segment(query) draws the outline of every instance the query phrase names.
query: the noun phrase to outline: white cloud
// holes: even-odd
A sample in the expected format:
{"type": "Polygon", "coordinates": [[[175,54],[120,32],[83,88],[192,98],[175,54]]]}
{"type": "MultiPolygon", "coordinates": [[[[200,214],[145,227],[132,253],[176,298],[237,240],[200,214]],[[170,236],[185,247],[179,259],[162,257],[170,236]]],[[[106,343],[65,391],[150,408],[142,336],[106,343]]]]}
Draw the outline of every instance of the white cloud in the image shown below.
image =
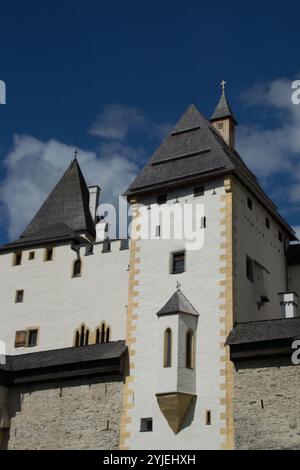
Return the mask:
{"type": "Polygon", "coordinates": [[[91,127],[90,132],[93,135],[108,139],[119,140],[125,139],[131,130],[144,128],[146,123],[146,118],[139,110],[118,104],[111,104],[105,106],[91,127]]]}
{"type": "Polygon", "coordinates": [[[284,78],[275,80],[267,84],[257,84],[241,97],[247,107],[256,106],[262,116],[266,121],[265,127],[241,126],[237,136],[237,147],[246,162],[255,174],[267,180],[269,176],[285,175],[289,181],[284,198],[294,203],[300,202],[300,105],[293,104],[291,98],[293,91],[291,87],[292,81],[284,78]]]}
{"type": "Polygon", "coordinates": [[[244,158],[252,170],[259,176],[266,177],[283,171],[288,172],[292,170],[296,163],[300,162],[300,106],[294,105],[291,100],[292,91],[291,86],[292,80],[280,79],[267,84],[257,84],[250,90],[242,96],[243,101],[247,107],[252,106],[259,106],[264,113],[263,116],[268,119],[265,128],[250,126],[241,126],[238,133],[237,140],[237,147],[244,158]],[[274,126],[274,117],[276,120],[276,126],[274,126]]]}
{"type": "MultiPolygon", "coordinates": [[[[33,137],[24,135],[15,137],[13,147],[7,156],[4,163],[7,171],[6,177],[1,186],[0,197],[2,208],[6,214],[9,239],[16,239],[31,219],[72,160],[75,148],[52,139],[47,142],[43,142],[33,137]]],[[[137,173],[138,168],[134,160],[143,153],[141,149],[134,149],[113,143],[100,145],[98,152],[88,152],[79,148],[78,159],[88,184],[99,184],[102,190],[102,200],[109,202],[115,201],[118,196],[129,184],[137,173]]]]}

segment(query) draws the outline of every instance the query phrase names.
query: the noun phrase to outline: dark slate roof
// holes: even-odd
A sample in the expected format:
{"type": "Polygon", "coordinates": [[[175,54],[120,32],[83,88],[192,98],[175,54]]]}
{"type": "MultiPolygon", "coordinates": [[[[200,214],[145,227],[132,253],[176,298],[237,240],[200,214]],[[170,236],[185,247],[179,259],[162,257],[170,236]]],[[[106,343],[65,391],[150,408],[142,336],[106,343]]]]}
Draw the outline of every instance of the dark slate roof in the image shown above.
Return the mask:
{"type": "Polygon", "coordinates": [[[219,102],[216,107],[214,112],[211,117],[211,121],[213,121],[221,119],[230,117],[236,125],[238,123],[237,122],[234,116],[231,108],[228,102],[226,97],[225,92],[223,92],[219,101],[219,102]]]}
{"type": "Polygon", "coordinates": [[[79,165],[75,158],[27,227],[19,239],[11,244],[6,245],[6,247],[17,244],[21,245],[25,245],[34,241],[64,238],[72,236],[77,232],[82,232],[90,234],[94,239],[95,235],[95,228],[89,208],[89,191],[79,165]]]}
{"type": "Polygon", "coordinates": [[[162,316],[174,314],[179,313],[184,313],[192,315],[199,316],[199,314],[193,306],[180,290],[179,288],[171,297],[168,301],[157,314],[157,316],[162,316]]]}
{"type": "Polygon", "coordinates": [[[294,232],[278,213],[276,207],[261,188],[255,176],[249,169],[235,150],[229,147],[216,129],[198,110],[192,103],[182,116],[174,128],[165,139],[125,192],[128,197],[149,192],[157,192],[181,185],[195,183],[227,174],[234,173],[243,182],[282,225],[292,238],[296,238],[294,232]]]}
{"type": "Polygon", "coordinates": [[[229,335],[226,342],[230,346],[261,342],[279,340],[300,338],[300,317],[296,317],[292,318],[286,318],[251,322],[241,323],[237,323],[229,335]]]}
{"type": "Polygon", "coordinates": [[[6,356],[6,364],[0,364],[0,382],[9,383],[24,383],[50,381],[61,379],[67,379],[90,376],[111,375],[122,375],[124,371],[124,357],[127,351],[127,347],[124,341],[117,341],[87,346],[66,348],[11,356],[6,356]]]}
{"type": "Polygon", "coordinates": [[[297,244],[291,244],[288,249],[287,256],[287,261],[288,265],[292,266],[293,265],[300,265],[300,245],[299,243],[297,244]]]}

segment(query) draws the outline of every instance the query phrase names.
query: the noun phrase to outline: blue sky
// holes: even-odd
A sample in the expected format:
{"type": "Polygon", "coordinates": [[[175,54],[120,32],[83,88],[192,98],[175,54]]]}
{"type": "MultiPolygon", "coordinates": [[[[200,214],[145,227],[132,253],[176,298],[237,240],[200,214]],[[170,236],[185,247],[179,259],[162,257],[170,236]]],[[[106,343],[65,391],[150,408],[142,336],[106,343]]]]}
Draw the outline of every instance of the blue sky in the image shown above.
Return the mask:
{"type": "Polygon", "coordinates": [[[22,1],[0,0],[0,79],[5,81],[7,89],[7,104],[0,107],[0,242],[17,237],[71,160],[75,147],[79,148],[79,160],[90,184],[98,184],[102,187],[104,200],[112,200],[123,190],[159,143],[169,127],[176,122],[192,100],[208,118],[220,96],[219,80],[227,80],[227,94],[239,123],[238,148],[252,170],[256,172],[262,185],[273,198],[290,224],[298,227],[300,222],[300,107],[290,103],[290,81],[300,78],[299,55],[300,31],[299,26],[300,4],[292,0],[280,6],[278,2],[252,0],[250,8],[235,0],[209,2],[168,0],[160,1],[70,1],[64,0],[22,1]]]}

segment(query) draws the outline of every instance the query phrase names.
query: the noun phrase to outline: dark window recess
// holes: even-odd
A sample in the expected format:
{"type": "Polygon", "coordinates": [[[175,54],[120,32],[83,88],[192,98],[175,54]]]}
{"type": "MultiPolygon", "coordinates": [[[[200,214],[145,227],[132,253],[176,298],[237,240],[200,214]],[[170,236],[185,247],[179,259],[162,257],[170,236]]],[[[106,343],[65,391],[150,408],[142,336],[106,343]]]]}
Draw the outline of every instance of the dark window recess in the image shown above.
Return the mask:
{"type": "Polygon", "coordinates": [[[140,425],[140,432],[149,432],[153,431],[153,422],[152,418],[141,418],[140,425]]]}
{"type": "Polygon", "coordinates": [[[248,279],[252,282],[253,282],[253,261],[248,255],[246,258],[246,275],[248,279]]]}
{"type": "Polygon", "coordinates": [[[15,301],[16,303],[20,303],[23,302],[24,294],[24,290],[17,290],[16,292],[15,301]]]}
{"type": "Polygon", "coordinates": [[[217,123],[217,127],[219,130],[223,129],[224,125],[224,123],[223,122],[219,122],[217,123]]]}
{"type": "Polygon", "coordinates": [[[206,412],[206,425],[211,425],[211,411],[209,410],[207,411],[206,412]]]}
{"type": "Polygon", "coordinates": [[[171,268],[171,272],[172,274],[176,274],[184,272],[185,268],[185,253],[183,250],[182,252],[172,253],[172,258],[171,262],[172,262],[171,268]]]}
{"type": "Polygon", "coordinates": [[[160,237],[161,233],[161,228],[159,224],[157,227],[156,225],[155,236],[156,237],[160,237]]]}
{"type": "Polygon", "coordinates": [[[102,253],[106,253],[111,251],[111,244],[109,239],[105,239],[103,242],[103,244],[102,253]]]}
{"type": "Polygon", "coordinates": [[[28,341],[27,346],[29,347],[33,347],[37,345],[38,330],[37,329],[33,329],[28,331],[28,341]]]}
{"type": "Polygon", "coordinates": [[[21,265],[22,257],[22,252],[18,252],[14,254],[14,258],[13,263],[14,266],[21,265]]]}
{"type": "Polygon", "coordinates": [[[206,228],[206,217],[204,216],[205,217],[201,217],[200,228],[206,228]]]}
{"type": "Polygon", "coordinates": [[[15,347],[24,347],[26,346],[27,332],[26,330],[18,330],[20,331],[16,331],[15,338],[15,347]]]}
{"type": "Polygon", "coordinates": [[[282,234],[279,230],[278,233],[278,238],[281,243],[283,239],[282,234]]]}
{"type": "Polygon", "coordinates": [[[193,358],[193,343],[194,339],[193,334],[191,331],[188,331],[186,335],[186,368],[192,369],[193,367],[194,369],[193,358]]]}
{"type": "Polygon", "coordinates": [[[161,194],[163,195],[158,195],[157,198],[157,204],[162,205],[160,204],[165,204],[167,201],[167,194],[161,194]]]}
{"type": "Polygon", "coordinates": [[[45,251],[45,261],[51,261],[53,258],[53,248],[47,248],[45,251]]]}
{"type": "Polygon", "coordinates": [[[194,197],[196,197],[203,196],[204,194],[204,188],[205,190],[204,186],[197,186],[199,187],[195,187],[194,190],[194,197]]]}
{"type": "Polygon", "coordinates": [[[81,275],[81,261],[82,260],[78,259],[74,262],[73,269],[73,277],[80,277],[81,275]]]}
{"type": "Polygon", "coordinates": [[[36,252],[32,251],[30,252],[29,253],[29,260],[33,260],[35,257],[35,253],[36,252]]]}
{"type": "Polygon", "coordinates": [[[250,210],[252,210],[253,204],[252,199],[248,198],[247,201],[247,205],[250,210]]]}
{"type": "Polygon", "coordinates": [[[265,220],[265,224],[268,229],[270,229],[270,221],[267,217],[265,220]]]}
{"type": "Polygon", "coordinates": [[[164,335],[164,367],[171,367],[172,341],[172,333],[170,329],[171,328],[167,328],[164,335]]]}
{"type": "Polygon", "coordinates": [[[120,250],[125,250],[129,249],[129,239],[127,238],[125,239],[121,239],[120,248],[120,250]]]}

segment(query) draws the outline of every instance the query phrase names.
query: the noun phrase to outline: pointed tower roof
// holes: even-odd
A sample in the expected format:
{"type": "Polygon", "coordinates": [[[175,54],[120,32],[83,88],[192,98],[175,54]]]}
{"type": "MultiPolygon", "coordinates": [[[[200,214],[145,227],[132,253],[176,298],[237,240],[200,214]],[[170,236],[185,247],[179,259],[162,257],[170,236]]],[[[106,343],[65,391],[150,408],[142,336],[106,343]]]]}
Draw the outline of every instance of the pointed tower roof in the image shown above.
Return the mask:
{"type": "Polygon", "coordinates": [[[219,102],[216,107],[214,112],[212,115],[210,120],[213,121],[226,118],[231,118],[236,125],[238,124],[234,116],[231,108],[225,94],[225,92],[223,89],[219,102]]]}
{"type": "MultiPolygon", "coordinates": [[[[278,213],[276,207],[260,186],[255,175],[251,172],[237,152],[224,141],[220,134],[214,127],[212,123],[201,114],[193,103],[186,110],[175,126],[136,177],[124,194],[129,198],[149,193],[157,193],[188,184],[197,184],[229,174],[235,174],[255,195],[284,227],[290,233],[291,239],[295,238],[295,233],[278,213]]],[[[234,118],[227,102],[229,112],[234,118]]]]}
{"type": "Polygon", "coordinates": [[[193,306],[180,290],[181,289],[177,289],[175,293],[171,297],[168,301],[163,307],[157,314],[157,316],[162,316],[175,314],[180,313],[185,313],[191,315],[199,316],[199,314],[193,306]]]}
{"type": "Polygon", "coordinates": [[[76,157],[74,159],[48,197],[22,234],[19,240],[14,243],[21,244],[26,244],[29,242],[64,238],[69,237],[74,238],[78,237],[78,233],[86,233],[95,238],[95,228],[89,208],[89,191],[76,157]]]}

